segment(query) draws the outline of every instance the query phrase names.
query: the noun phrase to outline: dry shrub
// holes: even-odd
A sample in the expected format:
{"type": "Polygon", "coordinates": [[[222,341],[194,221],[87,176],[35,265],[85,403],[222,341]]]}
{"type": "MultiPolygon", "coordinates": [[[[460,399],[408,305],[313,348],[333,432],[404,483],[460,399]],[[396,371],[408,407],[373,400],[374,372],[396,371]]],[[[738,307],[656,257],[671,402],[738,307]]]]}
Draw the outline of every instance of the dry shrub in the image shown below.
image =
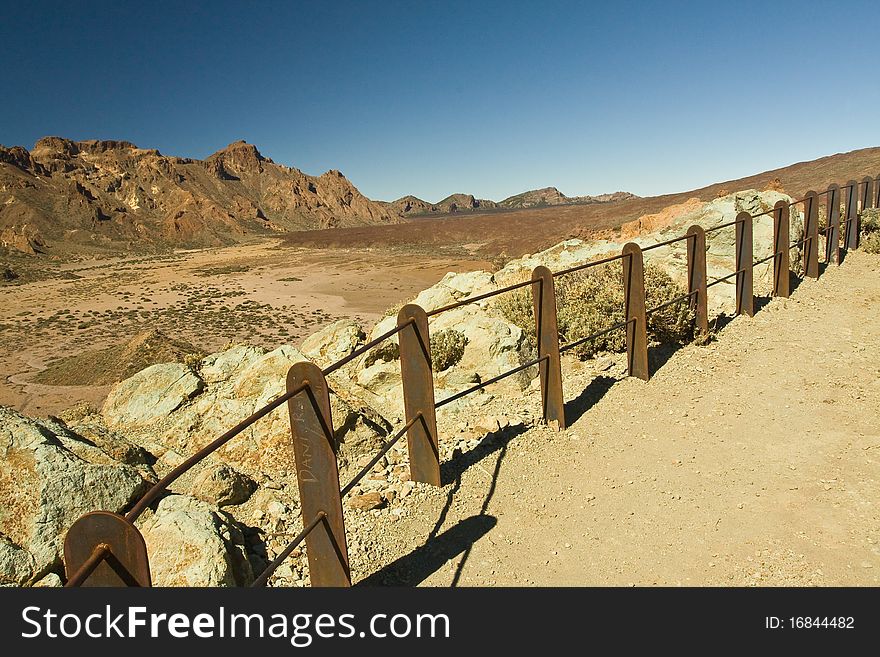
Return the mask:
{"type": "MultiPolygon", "coordinates": [[[[602,330],[624,320],[624,294],[621,268],[618,262],[570,274],[556,279],[557,317],[561,343],[570,343],[602,330]]],[[[655,312],[648,317],[648,336],[650,340],[663,343],[684,343],[692,334],[693,314],[684,301],[655,312]]],[[[496,307],[504,317],[524,330],[531,343],[535,344],[535,326],[531,292],[527,287],[498,297],[496,307]]],[[[649,264],[645,268],[645,287],[648,308],[653,307],[687,293],[684,288],[672,280],[668,273],[657,265],[649,264]]],[[[579,345],[572,351],[583,360],[601,351],[625,351],[625,329],[619,329],[579,345]]]]}
{"type": "Polygon", "coordinates": [[[880,254],[880,209],[869,209],[862,212],[861,217],[861,246],[866,252],[874,254],[880,254]]]}
{"type": "Polygon", "coordinates": [[[468,341],[467,337],[460,331],[453,329],[444,329],[431,336],[431,352],[433,369],[438,372],[446,370],[459,362],[463,356],[465,347],[468,341]]]}

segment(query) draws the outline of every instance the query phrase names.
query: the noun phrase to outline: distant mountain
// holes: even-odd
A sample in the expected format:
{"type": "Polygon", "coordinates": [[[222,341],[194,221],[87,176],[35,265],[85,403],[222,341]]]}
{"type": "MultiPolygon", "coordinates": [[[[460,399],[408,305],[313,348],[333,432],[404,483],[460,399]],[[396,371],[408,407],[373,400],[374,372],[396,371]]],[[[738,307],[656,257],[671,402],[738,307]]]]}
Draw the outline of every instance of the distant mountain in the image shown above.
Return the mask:
{"type": "Polygon", "coordinates": [[[490,200],[482,199],[476,199],[473,195],[459,193],[448,196],[437,204],[442,212],[450,213],[462,211],[468,211],[488,209],[497,207],[496,203],[490,200]]]}
{"type": "Polygon", "coordinates": [[[393,212],[403,217],[433,214],[449,214],[464,211],[469,211],[489,209],[497,207],[496,203],[490,200],[482,199],[476,199],[473,195],[457,193],[449,196],[435,204],[430,203],[411,195],[406,196],[391,202],[383,202],[383,205],[393,212]]]}
{"type": "Polygon", "coordinates": [[[240,140],[202,160],[161,155],[157,149],[142,149],[127,141],[73,141],[56,136],[39,140],[30,152],[22,147],[0,148],[0,246],[17,251],[42,252],[62,245],[65,250],[119,249],[154,245],[173,246],[207,246],[233,243],[248,235],[321,228],[394,223],[401,221],[398,214],[363,196],[339,171],[331,170],[316,178],[263,157],[255,147],[240,140]]]}
{"type": "Polygon", "coordinates": [[[527,191],[498,202],[485,199],[476,199],[473,195],[460,193],[451,195],[435,204],[430,203],[411,195],[405,196],[395,201],[383,204],[390,210],[404,217],[433,214],[438,215],[492,209],[512,209],[533,208],[560,205],[603,203],[637,198],[634,194],[623,192],[590,196],[567,197],[554,187],[548,187],[543,189],[527,191]]]}
{"type": "Polygon", "coordinates": [[[628,192],[617,192],[595,196],[587,196],[567,197],[555,187],[547,187],[536,190],[532,190],[506,198],[498,203],[498,207],[511,209],[520,208],[532,208],[559,205],[586,204],[602,203],[625,200],[638,197],[628,192]]]}

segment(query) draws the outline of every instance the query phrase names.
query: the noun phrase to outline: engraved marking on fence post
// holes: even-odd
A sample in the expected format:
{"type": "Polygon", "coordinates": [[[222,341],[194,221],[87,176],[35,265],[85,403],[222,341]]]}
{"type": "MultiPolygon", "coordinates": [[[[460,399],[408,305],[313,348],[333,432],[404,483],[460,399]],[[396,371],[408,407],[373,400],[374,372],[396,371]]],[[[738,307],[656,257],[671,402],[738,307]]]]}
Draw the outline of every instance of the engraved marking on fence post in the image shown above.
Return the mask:
{"type": "Polygon", "coordinates": [[[532,290],[539,356],[544,359],[539,363],[543,418],[547,423],[556,422],[559,430],[566,428],[562,383],[557,316],[557,309],[553,274],[546,266],[538,266],[532,272],[532,290]]]}
{"type": "Polygon", "coordinates": [[[708,334],[707,285],[706,240],[704,229],[698,225],[693,225],[687,230],[687,235],[692,236],[687,241],[688,265],[688,283],[689,303],[690,307],[695,310],[695,324],[697,333],[703,335],[708,334]]]}
{"type": "Polygon", "coordinates": [[[106,511],[94,511],[81,516],[70,528],[66,534],[63,548],[65,572],[68,579],[72,578],[102,544],[106,546],[105,554],[97,565],[78,585],[86,587],[152,586],[146,545],[140,531],[122,516],[106,511]]]}
{"type": "Polygon", "coordinates": [[[825,259],[826,263],[834,262],[839,265],[840,263],[840,191],[839,187],[835,182],[828,186],[828,193],[826,196],[827,210],[826,233],[826,250],[825,259]]]}
{"type": "Polygon", "coordinates": [[[410,323],[399,332],[400,362],[405,412],[407,422],[421,415],[421,419],[415,422],[407,432],[411,480],[441,486],[439,458],[439,445],[435,414],[435,402],[428,321],[424,309],[414,304],[406,304],[398,314],[398,326],[410,323]]]}
{"type": "Polygon", "coordinates": [[[804,249],[803,253],[804,263],[804,276],[812,278],[818,278],[819,274],[818,257],[818,196],[816,192],[811,190],[807,192],[805,196],[804,215],[804,249]]]}
{"type": "Polygon", "coordinates": [[[774,230],[774,256],[773,260],[774,266],[774,280],[773,295],[787,298],[790,294],[790,236],[789,222],[790,208],[786,201],[780,200],[775,204],[773,212],[774,230]]]}
{"type": "Polygon", "coordinates": [[[735,232],[736,246],[735,268],[738,273],[736,277],[736,313],[754,316],[753,271],[753,219],[748,212],[743,211],[738,214],[735,232]]]}
{"type": "Polygon", "coordinates": [[[638,244],[630,242],[624,246],[622,252],[626,257],[622,258],[625,313],[627,323],[626,330],[626,339],[628,363],[628,374],[647,381],[650,377],[648,362],[646,320],[646,305],[644,283],[644,263],[642,249],[638,244]]]}
{"type": "Polygon", "coordinates": [[[351,582],[341,501],[335,442],[330,406],[329,389],[320,368],[311,362],[302,362],[292,365],[287,376],[287,390],[292,391],[301,385],[307,385],[306,389],[289,399],[288,406],[303,525],[308,525],[321,511],[327,515],[305,539],[309,564],[310,579],[313,586],[350,586],[351,582]]]}
{"type": "Polygon", "coordinates": [[[857,249],[859,245],[859,221],[857,204],[858,200],[858,183],[853,179],[848,182],[847,192],[845,195],[845,236],[844,241],[846,250],[857,249]]]}

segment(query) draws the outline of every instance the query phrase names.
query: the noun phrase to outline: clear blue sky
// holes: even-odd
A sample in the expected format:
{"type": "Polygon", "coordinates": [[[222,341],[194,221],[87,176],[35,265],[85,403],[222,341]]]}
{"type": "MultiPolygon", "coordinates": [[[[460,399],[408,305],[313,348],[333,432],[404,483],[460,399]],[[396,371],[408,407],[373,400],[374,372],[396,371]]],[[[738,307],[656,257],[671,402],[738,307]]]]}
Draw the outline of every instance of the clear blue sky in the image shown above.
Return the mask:
{"type": "Polygon", "coordinates": [[[880,144],[880,87],[878,83],[880,2],[534,2],[229,2],[115,2],[5,2],[0,18],[0,144],[30,146],[43,135],[125,139],[169,154],[201,158],[239,138],[254,143],[267,157],[313,174],[338,167],[369,197],[388,200],[411,193],[433,202],[456,191],[496,200],[527,189],[553,185],[570,196],[628,189],[643,196],[683,190],[829,154],[880,144]]]}

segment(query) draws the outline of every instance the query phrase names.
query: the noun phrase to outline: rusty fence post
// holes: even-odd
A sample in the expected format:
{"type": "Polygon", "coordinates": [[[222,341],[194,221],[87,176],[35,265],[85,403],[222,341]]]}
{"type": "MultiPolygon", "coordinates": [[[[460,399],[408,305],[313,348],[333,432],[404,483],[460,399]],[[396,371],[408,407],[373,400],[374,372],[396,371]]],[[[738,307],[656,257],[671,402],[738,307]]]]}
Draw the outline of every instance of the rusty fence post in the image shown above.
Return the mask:
{"type": "Polygon", "coordinates": [[[873,191],[874,181],[869,175],[863,178],[861,185],[860,206],[861,211],[874,207],[874,196],[873,191]]]}
{"type": "Polygon", "coordinates": [[[293,447],[302,514],[303,527],[307,525],[322,512],[325,518],[307,535],[305,540],[312,586],[322,587],[326,586],[347,587],[351,582],[340,490],[335,441],[332,420],[328,385],[319,367],[311,362],[300,362],[293,365],[287,374],[287,391],[293,391],[303,385],[305,389],[292,397],[288,402],[293,447]]]}
{"type": "Polygon", "coordinates": [[[650,375],[649,370],[647,344],[647,323],[644,278],[644,264],[642,248],[637,244],[631,242],[624,246],[622,252],[625,257],[622,258],[625,314],[626,324],[626,340],[628,363],[628,374],[647,381],[650,375]]]}
{"type": "Polygon", "coordinates": [[[104,552],[97,564],[78,585],[86,587],[151,586],[151,578],[146,546],[142,535],[134,525],[120,515],[105,511],[95,511],[83,515],[71,526],[66,535],[63,548],[65,573],[69,581],[100,549],[104,552]]]}
{"type": "Polygon", "coordinates": [[[559,345],[556,298],[554,281],[552,272],[546,266],[537,266],[532,273],[532,291],[538,350],[538,356],[542,359],[539,364],[540,381],[541,385],[543,418],[548,423],[555,422],[559,430],[565,429],[566,425],[559,345]]]}
{"type": "Polygon", "coordinates": [[[828,192],[826,195],[827,210],[826,233],[826,245],[825,262],[828,263],[834,262],[840,265],[840,189],[838,185],[833,183],[828,188],[828,192]]]}
{"type": "Polygon", "coordinates": [[[880,208],[880,174],[874,179],[873,188],[873,208],[880,208]]]}
{"type": "Polygon", "coordinates": [[[438,433],[436,423],[430,337],[426,311],[416,304],[406,304],[398,314],[398,326],[407,325],[399,331],[400,362],[406,421],[419,418],[408,430],[407,437],[411,480],[441,486],[438,433]]]}
{"type": "Polygon", "coordinates": [[[818,194],[811,190],[805,194],[804,209],[804,227],[803,262],[804,276],[817,279],[819,275],[818,258],[818,194]]]}
{"type": "Polygon", "coordinates": [[[857,205],[858,199],[858,184],[854,179],[847,182],[847,193],[845,196],[845,230],[844,243],[847,250],[851,249],[856,250],[859,245],[859,218],[857,205]]]}
{"type": "Polygon", "coordinates": [[[735,268],[737,272],[736,281],[736,313],[754,316],[753,271],[753,219],[750,213],[744,211],[737,215],[735,232],[736,248],[735,268]]]}
{"type": "Polygon", "coordinates": [[[707,286],[706,239],[704,229],[698,225],[693,225],[687,230],[688,280],[689,306],[695,311],[695,325],[696,331],[700,336],[708,333],[707,286]]]}
{"type": "Polygon", "coordinates": [[[773,296],[789,297],[790,293],[790,211],[789,206],[785,201],[781,200],[775,204],[773,212],[774,230],[774,256],[773,260],[774,266],[774,277],[773,296]]]}

